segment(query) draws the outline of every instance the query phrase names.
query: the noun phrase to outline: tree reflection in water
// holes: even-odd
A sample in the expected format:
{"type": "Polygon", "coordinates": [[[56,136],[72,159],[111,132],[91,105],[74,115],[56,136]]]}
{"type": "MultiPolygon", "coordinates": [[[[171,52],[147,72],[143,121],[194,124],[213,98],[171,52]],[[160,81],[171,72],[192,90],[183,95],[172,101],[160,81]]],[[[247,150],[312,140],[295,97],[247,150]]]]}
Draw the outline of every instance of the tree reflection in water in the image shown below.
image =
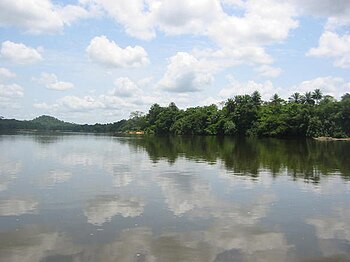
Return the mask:
{"type": "Polygon", "coordinates": [[[166,159],[170,163],[174,163],[178,158],[183,157],[190,160],[199,161],[204,161],[210,164],[219,161],[223,163],[226,169],[237,175],[248,175],[254,177],[258,176],[260,170],[268,170],[274,177],[285,171],[294,178],[304,178],[313,182],[317,183],[322,175],[340,174],[345,179],[350,179],[350,162],[348,158],[348,152],[350,152],[350,143],[346,141],[330,141],[326,142],[309,139],[264,139],[246,138],[191,136],[186,137],[176,136],[146,136],[139,139],[118,139],[122,143],[126,143],[136,148],[140,148],[146,150],[151,160],[157,162],[162,159],[166,159]]]}

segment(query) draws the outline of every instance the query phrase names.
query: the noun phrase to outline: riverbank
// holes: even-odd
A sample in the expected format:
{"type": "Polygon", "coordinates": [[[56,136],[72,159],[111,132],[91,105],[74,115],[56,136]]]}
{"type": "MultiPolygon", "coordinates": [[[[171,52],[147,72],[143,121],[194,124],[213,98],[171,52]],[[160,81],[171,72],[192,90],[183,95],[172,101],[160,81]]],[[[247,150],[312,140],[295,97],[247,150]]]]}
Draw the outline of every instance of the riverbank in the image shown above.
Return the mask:
{"type": "Polygon", "coordinates": [[[318,141],[350,141],[350,138],[341,138],[325,137],[314,137],[313,139],[317,140],[318,141]]]}
{"type": "Polygon", "coordinates": [[[127,134],[136,135],[143,135],[146,133],[143,131],[128,131],[127,134]]]}

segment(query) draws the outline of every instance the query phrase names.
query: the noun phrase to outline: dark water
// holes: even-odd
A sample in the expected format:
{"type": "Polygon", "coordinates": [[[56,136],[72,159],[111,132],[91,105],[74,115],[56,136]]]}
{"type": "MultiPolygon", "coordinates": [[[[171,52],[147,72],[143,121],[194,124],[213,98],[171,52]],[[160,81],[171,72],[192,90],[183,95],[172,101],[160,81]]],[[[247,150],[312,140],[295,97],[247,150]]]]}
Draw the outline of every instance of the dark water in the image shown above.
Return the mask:
{"type": "Polygon", "coordinates": [[[350,261],[350,142],[318,142],[310,140],[293,140],[259,139],[237,140],[229,138],[199,137],[119,137],[84,135],[43,135],[0,135],[0,261],[7,261],[181,261],[350,261]]]}

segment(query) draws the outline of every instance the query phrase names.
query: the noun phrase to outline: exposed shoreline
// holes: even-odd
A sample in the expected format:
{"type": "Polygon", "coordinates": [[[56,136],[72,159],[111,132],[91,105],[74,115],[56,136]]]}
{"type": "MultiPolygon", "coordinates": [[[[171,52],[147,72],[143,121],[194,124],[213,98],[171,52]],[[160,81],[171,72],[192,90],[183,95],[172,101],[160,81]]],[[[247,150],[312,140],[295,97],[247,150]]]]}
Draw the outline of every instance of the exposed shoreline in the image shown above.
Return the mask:
{"type": "Polygon", "coordinates": [[[318,141],[350,141],[350,138],[342,138],[326,137],[315,137],[312,139],[314,139],[318,141]]]}

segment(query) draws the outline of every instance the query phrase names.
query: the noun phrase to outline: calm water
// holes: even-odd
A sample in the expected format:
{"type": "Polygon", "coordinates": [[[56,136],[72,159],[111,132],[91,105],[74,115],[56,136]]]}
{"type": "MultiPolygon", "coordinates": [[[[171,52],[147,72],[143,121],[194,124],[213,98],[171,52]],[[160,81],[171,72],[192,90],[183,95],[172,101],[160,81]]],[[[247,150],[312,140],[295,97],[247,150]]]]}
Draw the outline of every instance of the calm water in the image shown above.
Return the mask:
{"type": "Polygon", "coordinates": [[[18,135],[0,135],[0,261],[7,261],[167,261],[350,261],[350,142],[325,142],[269,139],[244,141],[227,138],[201,137],[189,138],[145,137],[119,137],[84,135],[44,135],[22,134],[18,135]]]}

